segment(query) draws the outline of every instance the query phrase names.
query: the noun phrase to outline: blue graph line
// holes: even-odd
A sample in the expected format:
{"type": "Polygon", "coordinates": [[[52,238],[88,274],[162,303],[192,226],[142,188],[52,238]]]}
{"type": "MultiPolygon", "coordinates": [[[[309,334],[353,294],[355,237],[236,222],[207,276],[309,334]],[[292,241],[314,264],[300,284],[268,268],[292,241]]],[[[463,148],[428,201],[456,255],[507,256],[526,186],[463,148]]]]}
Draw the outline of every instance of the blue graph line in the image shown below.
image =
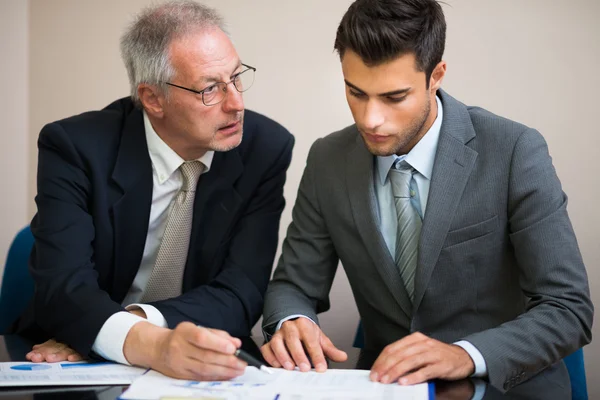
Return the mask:
{"type": "Polygon", "coordinates": [[[51,369],[52,367],[48,365],[44,364],[18,364],[20,365],[11,366],[10,369],[18,371],[37,371],[51,369]]]}
{"type": "Polygon", "coordinates": [[[60,366],[64,369],[85,368],[93,368],[108,365],[114,364],[115,363],[107,362],[100,362],[96,363],[77,363],[73,364],[61,363],[60,366]]]}

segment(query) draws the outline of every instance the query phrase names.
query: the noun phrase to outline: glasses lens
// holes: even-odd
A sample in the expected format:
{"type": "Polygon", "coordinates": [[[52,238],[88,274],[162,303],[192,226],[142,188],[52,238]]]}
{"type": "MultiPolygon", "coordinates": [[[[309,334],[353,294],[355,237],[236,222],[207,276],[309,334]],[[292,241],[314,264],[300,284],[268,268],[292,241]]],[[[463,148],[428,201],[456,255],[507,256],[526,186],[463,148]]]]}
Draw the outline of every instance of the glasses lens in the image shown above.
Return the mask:
{"type": "Polygon", "coordinates": [[[203,92],[203,101],[205,105],[214,105],[222,101],[225,95],[225,91],[226,83],[218,83],[206,88],[203,92]]]}
{"type": "Polygon", "coordinates": [[[234,84],[236,88],[239,92],[243,92],[249,89],[252,85],[254,83],[255,73],[254,69],[250,68],[237,75],[234,80],[234,84]]]}

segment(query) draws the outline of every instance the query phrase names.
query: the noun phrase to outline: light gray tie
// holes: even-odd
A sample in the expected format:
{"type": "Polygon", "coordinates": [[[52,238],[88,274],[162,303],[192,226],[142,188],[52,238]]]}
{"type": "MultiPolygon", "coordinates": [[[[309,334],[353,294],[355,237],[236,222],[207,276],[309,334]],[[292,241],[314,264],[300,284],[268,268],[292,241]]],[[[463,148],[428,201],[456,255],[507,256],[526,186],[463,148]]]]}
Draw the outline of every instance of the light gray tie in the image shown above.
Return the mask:
{"type": "Polygon", "coordinates": [[[415,197],[416,193],[411,191],[411,182],[414,169],[409,164],[404,161],[400,161],[395,164],[394,168],[390,169],[390,178],[397,214],[398,227],[397,229],[395,261],[400,273],[411,301],[414,299],[414,281],[417,264],[418,247],[422,224],[421,218],[415,208],[411,203],[411,197],[415,197]]]}
{"type": "Polygon", "coordinates": [[[204,165],[198,161],[185,162],[179,167],[183,178],[183,185],[175,198],[168,217],[164,234],[159,249],[154,267],[143,295],[140,301],[144,303],[172,298],[181,294],[183,274],[187,258],[192,224],[195,193],[198,179],[204,169],[204,165]]]}

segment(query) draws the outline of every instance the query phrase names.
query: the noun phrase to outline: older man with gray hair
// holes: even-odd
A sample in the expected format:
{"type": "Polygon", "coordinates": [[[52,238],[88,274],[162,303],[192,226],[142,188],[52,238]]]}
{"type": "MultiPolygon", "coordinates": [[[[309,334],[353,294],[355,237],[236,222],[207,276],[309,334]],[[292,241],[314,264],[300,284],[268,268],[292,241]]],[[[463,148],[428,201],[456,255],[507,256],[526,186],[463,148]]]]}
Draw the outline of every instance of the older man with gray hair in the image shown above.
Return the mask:
{"type": "Polygon", "coordinates": [[[35,240],[30,267],[37,289],[30,307],[15,325],[15,330],[41,341],[54,337],[26,354],[34,362],[72,360],[93,356],[150,368],[178,378],[197,379],[228,379],[242,374],[246,364],[233,355],[260,316],[276,249],[280,215],[284,207],[283,188],[294,141],[287,129],[260,114],[245,110],[242,95],[254,82],[255,68],[243,63],[223,27],[223,21],[216,11],[189,0],[162,4],[144,10],[122,36],[121,47],[131,86],[131,96],[114,102],[102,110],[89,112],[45,125],[39,137],[39,157],[37,211],[31,225],[35,240]]]}

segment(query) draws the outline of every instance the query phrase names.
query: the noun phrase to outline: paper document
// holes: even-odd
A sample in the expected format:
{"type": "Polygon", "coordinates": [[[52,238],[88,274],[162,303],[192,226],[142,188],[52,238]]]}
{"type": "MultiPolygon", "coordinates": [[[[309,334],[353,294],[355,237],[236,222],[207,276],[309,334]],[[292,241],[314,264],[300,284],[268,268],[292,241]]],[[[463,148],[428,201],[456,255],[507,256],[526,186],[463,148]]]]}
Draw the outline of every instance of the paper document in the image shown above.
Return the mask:
{"type": "Polygon", "coordinates": [[[136,380],[120,399],[152,400],[190,398],[206,398],[223,400],[236,399],[300,400],[307,399],[390,399],[425,400],[429,399],[429,389],[428,384],[409,386],[401,386],[397,384],[383,384],[371,382],[369,378],[369,371],[359,370],[329,370],[325,373],[292,371],[280,369],[271,369],[273,375],[266,374],[253,367],[247,367],[244,375],[230,381],[202,382],[172,379],[154,371],[150,371],[136,380]]]}
{"type": "Polygon", "coordinates": [[[95,363],[87,362],[32,363],[28,362],[2,362],[0,366],[0,387],[32,386],[103,385],[127,385],[144,373],[146,369],[107,362],[99,362],[95,363]]]}

